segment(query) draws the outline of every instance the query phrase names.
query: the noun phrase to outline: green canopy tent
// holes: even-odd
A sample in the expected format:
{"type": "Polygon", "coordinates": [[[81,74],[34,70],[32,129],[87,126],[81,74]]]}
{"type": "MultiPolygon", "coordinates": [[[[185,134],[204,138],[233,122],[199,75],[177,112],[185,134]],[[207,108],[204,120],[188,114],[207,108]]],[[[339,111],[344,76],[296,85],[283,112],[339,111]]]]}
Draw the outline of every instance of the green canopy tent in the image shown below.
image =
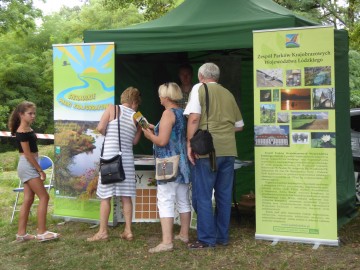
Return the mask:
{"type": "MultiPolygon", "coordinates": [[[[118,103],[120,94],[127,86],[131,85],[137,87],[142,91],[143,103],[140,108],[142,112],[153,124],[160,119],[162,109],[158,100],[157,89],[160,84],[169,81],[178,81],[177,74],[178,65],[184,62],[190,62],[196,71],[198,66],[206,61],[216,62],[220,66],[221,72],[220,83],[232,91],[237,100],[243,114],[246,127],[244,131],[236,135],[239,158],[245,160],[254,160],[253,119],[253,58],[252,51],[253,43],[252,30],[313,26],[317,24],[298,16],[269,0],[187,0],[164,16],[156,20],[120,29],[94,31],[88,30],[84,32],[84,39],[85,43],[96,42],[115,42],[116,48],[116,77],[115,81],[116,101],[118,103]]],[[[340,226],[348,221],[356,214],[354,178],[350,142],[348,57],[348,39],[347,32],[335,30],[336,125],[337,135],[336,139],[338,222],[340,226]]],[[[237,172],[237,197],[254,189],[254,167],[245,167],[237,172]]],[[[151,146],[148,141],[144,140],[134,149],[139,153],[149,153],[151,146]]]]}

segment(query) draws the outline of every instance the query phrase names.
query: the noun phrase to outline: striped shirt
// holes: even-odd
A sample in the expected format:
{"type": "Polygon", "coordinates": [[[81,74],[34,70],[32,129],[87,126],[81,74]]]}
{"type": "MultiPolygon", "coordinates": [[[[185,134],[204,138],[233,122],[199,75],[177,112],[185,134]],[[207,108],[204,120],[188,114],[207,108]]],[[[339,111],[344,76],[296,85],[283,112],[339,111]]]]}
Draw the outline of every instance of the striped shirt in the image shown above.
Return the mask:
{"type": "MultiPolygon", "coordinates": [[[[120,130],[121,144],[122,158],[126,179],[119,183],[105,185],[101,184],[101,177],[99,174],[99,178],[97,190],[97,196],[103,199],[115,196],[136,196],[136,189],[135,170],[133,150],[133,142],[137,129],[133,120],[134,111],[127,107],[120,105],[120,130]]],[[[103,157],[107,159],[113,157],[119,153],[118,131],[117,118],[108,123],[105,139],[103,157]]]]}

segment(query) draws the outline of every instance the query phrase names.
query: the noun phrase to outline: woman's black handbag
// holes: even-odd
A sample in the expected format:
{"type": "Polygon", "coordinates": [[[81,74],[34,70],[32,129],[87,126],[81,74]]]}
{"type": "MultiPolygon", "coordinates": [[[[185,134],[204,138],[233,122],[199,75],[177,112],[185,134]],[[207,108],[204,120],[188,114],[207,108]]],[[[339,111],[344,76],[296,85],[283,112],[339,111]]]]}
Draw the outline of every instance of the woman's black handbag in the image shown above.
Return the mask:
{"type": "MultiPolygon", "coordinates": [[[[114,183],[121,182],[126,179],[125,178],[125,173],[123,168],[122,159],[121,145],[120,134],[120,129],[119,116],[117,117],[118,127],[119,149],[119,154],[109,159],[105,159],[103,158],[104,144],[106,136],[105,134],[105,136],[101,153],[100,160],[100,165],[101,183],[105,185],[106,184],[110,184],[114,183]]],[[[116,115],[116,105],[115,107],[115,117],[116,115]]]]}
{"type": "Polygon", "coordinates": [[[205,89],[206,105],[207,128],[206,130],[198,129],[190,140],[190,145],[193,151],[198,154],[201,155],[205,155],[209,154],[209,157],[212,171],[215,172],[216,170],[216,157],[214,145],[212,136],[208,129],[208,125],[209,103],[209,97],[207,85],[203,83],[205,89]]]}
{"type": "Polygon", "coordinates": [[[122,157],[120,154],[108,159],[100,158],[100,162],[101,182],[103,184],[110,184],[120,182],[124,180],[125,180],[125,174],[122,163],[122,157]]]}

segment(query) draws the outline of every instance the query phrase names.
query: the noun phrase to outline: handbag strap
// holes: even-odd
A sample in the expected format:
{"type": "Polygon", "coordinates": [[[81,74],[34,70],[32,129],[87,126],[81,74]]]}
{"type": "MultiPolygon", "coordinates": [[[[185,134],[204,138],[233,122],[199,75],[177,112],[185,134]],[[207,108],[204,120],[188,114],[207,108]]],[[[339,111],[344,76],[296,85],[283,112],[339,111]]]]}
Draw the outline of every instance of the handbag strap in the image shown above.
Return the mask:
{"type": "MultiPolygon", "coordinates": [[[[118,132],[119,148],[120,153],[121,151],[121,145],[120,130],[120,126],[119,113],[118,116],[116,113],[116,109],[117,105],[114,105],[114,113],[115,117],[117,116],[117,120],[118,128],[118,132]]],[[[100,156],[102,157],[103,156],[104,146],[106,136],[106,132],[105,135],[105,137],[103,141],[102,147],[101,154],[100,156]]],[[[119,112],[120,114],[120,111],[119,112]]]]}
{"type": "MultiPolygon", "coordinates": [[[[217,169],[216,164],[216,156],[215,149],[213,149],[209,154],[209,156],[211,169],[214,173],[217,169]]],[[[206,84],[207,83],[203,83],[203,84],[205,88],[205,99],[206,107],[207,125],[207,131],[208,129],[208,123],[209,105],[209,99],[208,88],[206,84]]]]}
{"type": "Polygon", "coordinates": [[[208,129],[208,122],[209,106],[209,99],[208,88],[206,84],[207,83],[203,83],[205,90],[205,101],[206,109],[207,125],[207,131],[208,129]]]}

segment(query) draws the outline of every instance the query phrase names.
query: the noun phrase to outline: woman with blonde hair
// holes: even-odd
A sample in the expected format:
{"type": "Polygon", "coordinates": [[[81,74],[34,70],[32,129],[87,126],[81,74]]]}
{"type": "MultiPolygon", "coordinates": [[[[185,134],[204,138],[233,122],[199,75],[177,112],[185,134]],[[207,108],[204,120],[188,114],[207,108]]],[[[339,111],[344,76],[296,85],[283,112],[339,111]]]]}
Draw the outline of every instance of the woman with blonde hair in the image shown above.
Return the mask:
{"type": "Polygon", "coordinates": [[[180,216],[181,228],[179,234],[175,236],[175,240],[180,240],[186,243],[189,241],[189,233],[191,210],[189,194],[190,170],[186,150],[186,122],[183,114],[184,110],[180,108],[177,102],[182,98],[182,93],[180,87],[175,83],[166,83],[160,86],[158,91],[161,104],[165,109],[159,122],[156,126],[150,125],[149,129],[143,129],[145,137],[152,141],[154,145],[155,158],[162,158],[176,155],[180,155],[179,170],[178,176],[170,181],[166,182],[162,181],[157,181],[157,199],[161,225],[162,231],[162,242],[155,247],[148,249],[150,253],[169,251],[173,250],[173,227],[175,202],[180,216]]]}
{"type": "Polygon", "coordinates": [[[133,240],[133,234],[131,228],[133,207],[131,197],[136,196],[136,189],[135,170],[133,150],[133,145],[137,144],[141,136],[141,128],[136,122],[133,117],[141,102],[141,96],[139,90],[133,87],[129,87],[121,94],[121,105],[109,105],[103,114],[97,127],[97,129],[105,138],[103,157],[107,159],[111,158],[119,153],[119,147],[118,124],[117,118],[119,117],[120,123],[120,135],[122,158],[125,175],[125,180],[121,182],[105,185],[101,183],[101,176],[99,175],[97,191],[97,196],[101,199],[100,208],[100,224],[99,231],[93,236],[86,240],[90,242],[104,240],[108,240],[108,221],[111,207],[110,203],[113,196],[120,196],[125,220],[125,227],[123,233],[121,233],[120,238],[129,241],[133,240]]]}
{"type": "Polygon", "coordinates": [[[8,125],[12,135],[15,135],[20,155],[17,169],[18,175],[24,186],[24,200],[20,210],[18,225],[18,231],[16,235],[16,242],[22,242],[37,239],[41,242],[51,240],[58,239],[60,234],[48,231],[46,228],[46,219],[49,197],[48,193],[44,186],[44,182],[46,178],[46,174],[41,168],[38,162],[38,155],[37,138],[30,124],[34,123],[36,114],[36,106],[34,103],[27,101],[23,101],[15,108],[10,117],[8,125]],[[38,196],[39,200],[37,211],[37,235],[31,235],[26,232],[28,218],[35,194],[38,196]]]}

